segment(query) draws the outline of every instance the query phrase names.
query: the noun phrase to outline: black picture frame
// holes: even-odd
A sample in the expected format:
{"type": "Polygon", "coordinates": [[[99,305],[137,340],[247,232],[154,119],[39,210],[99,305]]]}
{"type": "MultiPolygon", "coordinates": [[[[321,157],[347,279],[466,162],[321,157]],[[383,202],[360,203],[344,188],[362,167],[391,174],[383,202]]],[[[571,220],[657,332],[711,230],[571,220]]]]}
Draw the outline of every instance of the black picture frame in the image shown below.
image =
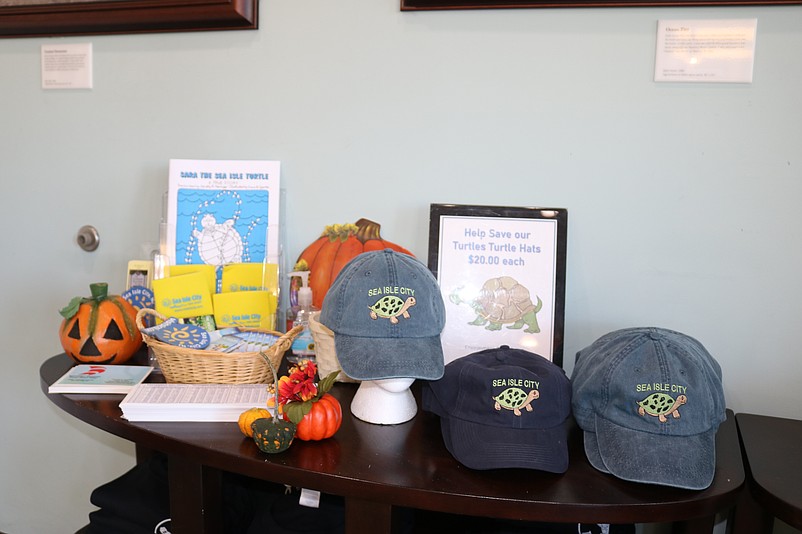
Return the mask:
{"type": "Polygon", "coordinates": [[[97,0],[78,2],[63,0],[32,0],[28,2],[0,2],[0,38],[141,33],[258,29],[258,0],[97,0]]]}
{"type": "Polygon", "coordinates": [[[618,7],[655,7],[708,6],[757,5],[789,5],[802,4],[802,0],[400,0],[401,11],[476,9],[522,8],[545,8],[618,7]]]}
{"type": "Polygon", "coordinates": [[[446,204],[430,204],[428,266],[437,279],[446,305],[446,325],[441,335],[446,363],[479,350],[505,345],[522,348],[538,354],[562,367],[563,355],[568,214],[565,208],[518,207],[446,204]]]}

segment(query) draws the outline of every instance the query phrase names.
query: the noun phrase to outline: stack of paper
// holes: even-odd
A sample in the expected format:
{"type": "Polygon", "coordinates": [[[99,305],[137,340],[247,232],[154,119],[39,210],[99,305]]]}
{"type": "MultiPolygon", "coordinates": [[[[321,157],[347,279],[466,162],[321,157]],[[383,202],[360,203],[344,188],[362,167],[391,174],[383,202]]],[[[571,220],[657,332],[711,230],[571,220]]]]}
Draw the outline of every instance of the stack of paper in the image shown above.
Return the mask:
{"type": "Polygon", "coordinates": [[[174,384],[148,383],[137,386],[124,398],[120,405],[124,418],[130,421],[189,421],[236,422],[243,411],[255,407],[265,407],[269,395],[265,384],[223,385],[219,384],[174,384]]]}

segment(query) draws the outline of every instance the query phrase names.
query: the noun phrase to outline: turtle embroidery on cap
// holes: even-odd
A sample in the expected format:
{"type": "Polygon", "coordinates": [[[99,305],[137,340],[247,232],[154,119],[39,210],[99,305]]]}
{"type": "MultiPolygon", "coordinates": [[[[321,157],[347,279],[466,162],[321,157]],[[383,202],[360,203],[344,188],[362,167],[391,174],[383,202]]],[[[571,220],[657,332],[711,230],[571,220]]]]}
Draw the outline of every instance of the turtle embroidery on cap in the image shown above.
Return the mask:
{"type": "Polygon", "coordinates": [[[498,396],[492,397],[495,402],[494,408],[499,412],[502,408],[513,411],[516,416],[521,416],[521,409],[531,412],[533,409],[531,405],[532,401],[539,398],[539,391],[533,388],[528,394],[522,389],[515,387],[510,387],[501,392],[498,396]]]}
{"type": "Polygon", "coordinates": [[[667,422],[666,416],[670,414],[676,419],[680,418],[679,407],[687,403],[687,396],[683,394],[679,395],[676,399],[665,393],[653,393],[638,403],[638,413],[642,416],[649,415],[658,418],[661,423],[667,422]]]}
{"type": "Polygon", "coordinates": [[[381,317],[389,319],[392,324],[397,324],[399,315],[409,320],[410,316],[408,310],[417,303],[415,298],[411,296],[404,300],[397,296],[389,295],[381,298],[372,306],[368,307],[370,311],[370,315],[372,319],[376,320],[381,317]]]}

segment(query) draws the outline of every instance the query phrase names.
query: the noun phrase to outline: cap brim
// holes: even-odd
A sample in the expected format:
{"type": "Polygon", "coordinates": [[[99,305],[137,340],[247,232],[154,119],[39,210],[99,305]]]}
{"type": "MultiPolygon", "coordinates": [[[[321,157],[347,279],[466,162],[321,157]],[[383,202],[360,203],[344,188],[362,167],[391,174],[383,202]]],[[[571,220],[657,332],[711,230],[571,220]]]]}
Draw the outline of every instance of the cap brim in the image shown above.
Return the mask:
{"type": "Polygon", "coordinates": [[[584,447],[586,456],[590,464],[596,469],[605,473],[610,473],[610,472],[605,465],[600,453],[596,434],[594,432],[584,431],[584,447]]]}
{"type": "Polygon", "coordinates": [[[541,429],[514,429],[470,422],[456,418],[441,416],[441,427],[445,445],[454,458],[467,467],[479,470],[510,468],[525,468],[557,473],[563,473],[567,470],[569,462],[567,444],[568,426],[567,421],[554,427],[541,429]]]}
{"type": "Polygon", "coordinates": [[[595,422],[596,433],[584,432],[585,451],[589,461],[596,469],[610,473],[619,478],[630,481],[676,487],[685,489],[700,490],[709,487],[715,474],[715,439],[717,428],[713,428],[703,433],[689,436],[673,436],[647,433],[619,426],[605,419],[596,417],[595,422]]]}
{"type": "Polygon", "coordinates": [[[440,379],[444,373],[444,359],[440,336],[413,338],[381,338],[363,337],[335,334],[335,348],[343,373],[356,380],[376,380],[394,378],[412,378],[430,380],[440,379]]]}

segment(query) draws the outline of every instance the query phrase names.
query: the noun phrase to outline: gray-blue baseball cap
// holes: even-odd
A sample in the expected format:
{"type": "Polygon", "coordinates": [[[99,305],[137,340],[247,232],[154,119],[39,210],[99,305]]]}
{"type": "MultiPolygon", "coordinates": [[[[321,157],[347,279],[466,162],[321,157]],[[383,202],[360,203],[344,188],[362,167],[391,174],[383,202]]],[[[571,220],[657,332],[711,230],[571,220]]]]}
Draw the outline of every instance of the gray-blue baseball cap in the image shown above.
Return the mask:
{"type": "Polygon", "coordinates": [[[568,437],[571,409],[571,385],[563,369],[540,355],[525,350],[502,346],[473,353],[450,362],[445,368],[444,376],[439,380],[427,382],[422,389],[422,408],[440,416],[441,430],[446,447],[455,459],[467,467],[479,470],[510,468],[525,468],[563,474],[569,466],[568,437]]]}
{"type": "Polygon", "coordinates": [[[363,253],[350,260],[342,269],[330,287],[323,301],[319,321],[334,332],[335,350],[344,373],[356,380],[374,380],[404,377],[431,380],[442,378],[444,367],[444,358],[440,336],[445,324],[445,309],[438,283],[427,267],[414,257],[388,249],[363,253]]]}
{"type": "Polygon", "coordinates": [[[716,467],[715,438],[719,426],[726,417],[721,368],[700,342],[682,333],[654,327],[620,329],[603,336],[578,353],[571,379],[573,392],[572,406],[575,419],[584,432],[584,449],[589,462],[597,469],[625,480],[696,490],[705,489],[712,483],[716,467]]]}

